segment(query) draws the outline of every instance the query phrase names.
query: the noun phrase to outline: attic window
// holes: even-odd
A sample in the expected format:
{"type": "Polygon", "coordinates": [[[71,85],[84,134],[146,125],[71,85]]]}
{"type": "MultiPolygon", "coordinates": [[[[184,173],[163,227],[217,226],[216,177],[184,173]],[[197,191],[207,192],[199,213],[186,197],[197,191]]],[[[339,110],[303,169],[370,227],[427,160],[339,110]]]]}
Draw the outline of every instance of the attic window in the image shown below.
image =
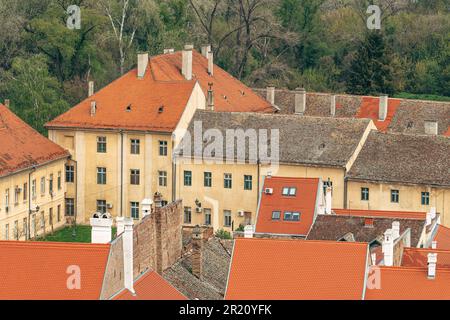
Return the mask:
{"type": "Polygon", "coordinates": [[[279,211],[273,211],[272,214],[272,220],[280,220],[281,212],[279,211]]]}
{"type": "Polygon", "coordinates": [[[224,100],[227,100],[227,96],[225,95],[222,96],[224,100]]]}
{"type": "Polygon", "coordinates": [[[242,90],[240,91],[242,96],[245,96],[245,91],[242,90]]]}
{"type": "Polygon", "coordinates": [[[282,195],[285,196],[296,196],[296,188],[294,187],[284,187],[282,191],[282,195]]]}
{"type": "Polygon", "coordinates": [[[286,211],[284,214],[284,220],[287,221],[300,221],[300,213],[298,212],[292,212],[286,211]]]}

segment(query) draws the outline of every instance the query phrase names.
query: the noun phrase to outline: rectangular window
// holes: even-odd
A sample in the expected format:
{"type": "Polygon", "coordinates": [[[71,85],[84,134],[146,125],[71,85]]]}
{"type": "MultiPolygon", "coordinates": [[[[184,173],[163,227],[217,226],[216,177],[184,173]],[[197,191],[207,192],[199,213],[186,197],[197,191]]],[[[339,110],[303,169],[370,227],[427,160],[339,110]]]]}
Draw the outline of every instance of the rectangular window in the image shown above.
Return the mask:
{"type": "Polygon", "coordinates": [[[232,218],[231,211],[229,210],[224,210],[224,226],[227,227],[231,227],[232,225],[232,218]]]}
{"type": "Polygon", "coordinates": [[[36,214],[34,214],[32,215],[31,226],[31,232],[30,237],[32,233],[33,236],[36,236],[36,232],[37,228],[36,225],[36,214]]]}
{"type": "Polygon", "coordinates": [[[42,228],[45,233],[45,214],[42,210],[41,214],[41,218],[40,220],[41,230],[42,228]]]}
{"type": "Polygon", "coordinates": [[[140,140],[138,139],[131,139],[131,154],[138,155],[140,154],[140,140]]]}
{"type": "Polygon", "coordinates": [[[5,240],[9,240],[9,224],[6,224],[5,227],[5,240]]]}
{"type": "Polygon", "coordinates": [[[15,240],[19,240],[19,224],[17,219],[14,223],[14,238],[15,240]]]}
{"type": "Polygon", "coordinates": [[[28,183],[24,183],[23,186],[23,199],[25,202],[28,198],[28,183]]]}
{"type": "Polygon", "coordinates": [[[107,141],[106,137],[102,136],[98,136],[100,137],[97,137],[97,153],[106,153],[107,151],[107,141]]]}
{"type": "Polygon", "coordinates": [[[74,183],[74,166],[72,165],[66,165],[66,182],[69,183],[74,183]]]}
{"type": "Polygon", "coordinates": [[[361,188],[361,200],[364,201],[368,201],[369,199],[369,188],[365,187],[361,188]]]}
{"type": "Polygon", "coordinates": [[[296,196],[296,188],[294,187],[284,187],[282,191],[282,195],[285,196],[296,196]]]}
{"type": "Polygon", "coordinates": [[[107,205],[106,200],[97,200],[97,212],[102,213],[106,213],[107,211],[107,205]]]}
{"type": "Polygon", "coordinates": [[[287,221],[291,221],[292,219],[292,212],[284,212],[284,220],[287,221]]]}
{"type": "Polygon", "coordinates": [[[14,199],[14,204],[17,205],[19,201],[19,198],[20,190],[18,186],[15,186],[14,199]]]}
{"type": "Polygon", "coordinates": [[[57,222],[60,222],[61,220],[61,205],[58,205],[57,208],[57,222]]]}
{"type": "Polygon", "coordinates": [[[49,224],[52,225],[53,225],[53,208],[50,208],[49,211],[49,224]]]}
{"type": "Polygon", "coordinates": [[[138,169],[131,169],[130,184],[133,185],[140,185],[140,170],[138,169]]]}
{"type": "Polygon", "coordinates": [[[97,167],[97,184],[104,185],[107,183],[106,168],[102,167],[97,167]]]}
{"type": "Polygon", "coordinates": [[[192,171],[184,171],[184,186],[192,186],[192,171]]]}
{"type": "Polygon", "coordinates": [[[229,189],[233,188],[232,187],[232,174],[228,173],[225,173],[224,176],[224,188],[229,189]]]}
{"type": "Polygon", "coordinates": [[[49,194],[52,195],[53,195],[53,182],[54,182],[53,178],[53,174],[50,174],[49,185],[49,194]]]}
{"type": "Polygon", "coordinates": [[[36,180],[34,180],[36,179],[32,180],[32,191],[31,189],[32,195],[32,199],[35,199],[36,197],[36,180]]]}
{"type": "Polygon", "coordinates": [[[300,213],[298,212],[293,212],[292,215],[292,221],[299,221],[300,219],[300,213]]]}
{"type": "Polygon", "coordinates": [[[130,203],[131,213],[131,218],[135,219],[139,219],[139,202],[132,202],[130,203]]]}
{"type": "Polygon", "coordinates": [[[168,186],[167,185],[167,172],[165,171],[159,171],[159,186],[164,187],[168,186]]]}
{"type": "Polygon", "coordinates": [[[28,237],[28,229],[27,218],[23,218],[23,234],[26,240],[28,237]]]}
{"type": "Polygon", "coordinates": [[[281,212],[279,211],[273,211],[272,214],[272,220],[280,220],[281,214],[281,212]]]}
{"type": "Polygon", "coordinates": [[[212,173],[210,172],[204,172],[204,187],[212,187],[212,173]]]}
{"type": "Polygon", "coordinates": [[[252,176],[250,175],[244,175],[244,190],[252,190],[252,176]]]}
{"type": "Polygon", "coordinates": [[[75,206],[74,199],[72,198],[66,198],[65,201],[65,215],[71,217],[75,215],[75,206]]]}
{"type": "Polygon", "coordinates": [[[159,141],[159,155],[162,156],[167,156],[168,154],[168,142],[166,141],[159,141]]]}
{"type": "Polygon", "coordinates": [[[62,181],[61,176],[61,171],[58,172],[57,181],[57,186],[58,190],[61,190],[62,188],[62,183],[61,179],[62,181]]]}
{"type": "Polygon", "coordinates": [[[192,213],[191,208],[192,207],[184,207],[184,223],[187,224],[191,224],[192,213]]]}
{"type": "Polygon", "coordinates": [[[430,196],[429,192],[421,192],[421,204],[424,205],[429,205],[430,196]]]}
{"type": "Polygon", "coordinates": [[[399,190],[391,190],[391,202],[394,203],[399,203],[399,190]]]}
{"type": "Polygon", "coordinates": [[[41,195],[44,195],[45,193],[45,188],[46,184],[45,177],[41,177],[40,186],[41,195]]]}
{"type": "Polygon", "coordinates": [[[5,207],[6,213],[8,213],[9,207],[9,189],[6,189],[5,192],[5,207]]]}
{"type": "Polygon", "coordinates": [[[205,217],[205,225],[211,225],[211,209],[206,209],[205,207],[204,211],[205,217]]]}

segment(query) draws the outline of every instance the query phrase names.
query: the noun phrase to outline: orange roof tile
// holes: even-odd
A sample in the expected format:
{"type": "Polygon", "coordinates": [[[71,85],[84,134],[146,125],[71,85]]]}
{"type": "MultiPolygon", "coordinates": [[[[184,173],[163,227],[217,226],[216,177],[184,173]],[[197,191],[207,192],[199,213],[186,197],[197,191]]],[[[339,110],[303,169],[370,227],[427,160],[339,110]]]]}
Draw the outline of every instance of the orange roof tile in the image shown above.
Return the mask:
{"type": "Polygon", "coordinates": [[[368,118],[373,120],[375,124],[379,131],[386,132],[395,114],[397,109],[400,105],[402,99],[388,99],[388,110],[386,119],[383,121],[379,121],[379,97],[363,97],[360,107],[356,115],[357,118],[368,118]]]}
{"type": "Polygon", "coordinates": [[[370,300],[450,300],[450,269],[436,269],[436,279],[428,279],[427,274],[427,268],[384,267],[380,267],[380,273],[381,277],[380,281],[381,289],[366,289],[365,299],[370,300]]]}
{"type": "Polygon", "coordinates": [[[131,294],[130,290],[125,289],[121,291],[118,295],[113,298],[113,300],[187,300],[187,298],[183,295],[176,289],[164,279],[154,271],[149,271],[144,274],[138,279],[134,282],[135,295],[131,294]]]}
{"type": "Polygon", "coordinates": [[[445,136],[449,136],[450,138],[450,127],[449,125],[448,129],[444,134],[445,136]]]}
{"type": "Polygon", "coordinates": [[[23,121],[4,105],[0,104],[0,176],[7,175],[21,170],[40,165],[69,156],[68,152],[40,134],[23,121]]]}
{"type": "Polygon", "coordinates": [[[243,299],[252,300],[286,299],[291,300],[300,299],[362,299],[364,283],[368,245],[363,243],[293,240],[251,239],[236,239],[234,248],[226,294],[225,298],[229,300],[239,300],[243,299]]]}
{"type": "Polygon", "coordinates": [[[450,250],[450,228],[446,227],[442,225],[438,225],[437,232],[435,237],[434,240],[437,241],[437,248],[439,249],[450,250]]]}
{"type": "Polygon", "coordinates": [[[405,267],[427,267],[428,261],[428,253],[437,253],[437,267],[440,268],[440,267],[445,268],[450,268],[450,250],[429,249],[417,248],[404,248],[403,252],[402,261],[401,265],[405,267]]]}
{"type": "Polygon", "coordinates": [[[272,177],[265,179],[264,188],[272,188],[274,193],[270,195],[263,192],[262,195],[256,225],[256,232],[261,233],[300,235],[307,235],[313,223],[316,207],[317,198],[319,186],[319,179],[311,178],[294,178],[272,177]],[[283,216],[284,212],[300,212],[300,221],[285,221],[283,216]],[[296,196],[283,196],[282,191],[284,187],[296,187],[296,196]],[[272,220],[272,211],[280,211],[281,215],[279,220],[272,220]]]}
{"type": "Polygon", "coordinates": [[[28,242],[0,241],[0,278],[0,300],[92,300],[100,298],[104,274],[109,254],[110,245],[79,244],[71,243],[28,242]],[[67,272],[70,266],[78,266],[81,274],[81,289],[69,290],[66,282],[72,274],[67,272]]]}
{"type": "MultiPolygon", "coordinates": [[[[193,75],[194,79],[198,80],[206,96],[209,87],[208,83],[213,83],[215,111],[250,112],[273,112],[274,108],[269,103],[258,95],[251,89],[222,69],[216,65],[214,67],[214,75],[210,76],[208,72],[208,59],[193,49],[193,75]]],[[[182,52],[174,52],[176,53],[160,55],[152,58],[150,63],[153,74],[156,80],[163,81],[181,81],[185,79],[181,73],[182,59],[182,52]]]]}
{"type": "Polygon", "coordinates": [[[368,217],[391,218],[400,218],[426,220],[426,212],[420,212],[398,211],[392,211],[372,210],[368,210],[346,209],[333,209],[333,212],[337,215],[349,216],[368,217]]]}

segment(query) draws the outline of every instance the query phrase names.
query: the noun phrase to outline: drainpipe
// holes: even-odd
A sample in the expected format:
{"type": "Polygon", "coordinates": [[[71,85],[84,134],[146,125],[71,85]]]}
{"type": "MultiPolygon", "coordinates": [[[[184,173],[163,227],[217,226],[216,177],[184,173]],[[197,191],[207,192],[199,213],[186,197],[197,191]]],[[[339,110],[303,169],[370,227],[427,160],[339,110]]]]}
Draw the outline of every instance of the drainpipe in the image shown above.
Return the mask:
{"type": "Polygon", "coordinates": [[[120,215],[122,218],[123,214],[123,174],[124,176],[123,169],[124,169],[123,165],[124,145],[124,139],[123,141],[124,135],[123,130],[120,130],[121,140],[121,190],[120,209],[120,215]]]}
{"type": "Polygon", "coordinates": [[[75,159],[74,161],[70,155],[69,160],[73,162],[74,162],[75,166],[75,190],[74,209],[74,223],[72,236],[75,238],[76,236],[77,215],[77,211],[78,195],[78,163],[75,159]]]}
{"type": "Polygon", "coordinates": [[[32,213],[31,206],[31,200],[32,196],[31,189],[31,175],[36,171],[36,167],[34,165],[28,175],[28,226],[27,231],[26,240],[30,240],[31,238],[31,222],[30,224],[31,216],[31,211],[32,213]]]}
{"type": "Polygon", "coordinates": [[[348,190],[348,181],[347,177],[344,177],[344,209],[347,209],[348,205],[347,206],[348,190]]]}

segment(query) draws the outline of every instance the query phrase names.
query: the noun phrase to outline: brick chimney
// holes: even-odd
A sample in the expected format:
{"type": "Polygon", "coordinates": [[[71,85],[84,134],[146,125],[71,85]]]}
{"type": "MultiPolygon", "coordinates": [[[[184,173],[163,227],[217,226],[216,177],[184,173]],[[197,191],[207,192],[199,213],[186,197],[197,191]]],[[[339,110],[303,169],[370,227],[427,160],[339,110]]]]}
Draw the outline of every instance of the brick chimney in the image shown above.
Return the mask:
{"type": "Polygon", "coordinates": [[[428,259],[428,279],[435,279],[436,275],[437,256],[437,253],[428,253],[427,257],[428,259]]]}
{"type": "Polygon", "coordinates": [[[325,214],[329,214],[328,215],[332,214],[332,188],[329,186],[326,187],[325,204],[325,214]]]}
{"type": "Polygon", "coordinates": [[[90,114],[91,116],[95,116],[96,114],[97,107],[96,102],[97,101],[91,101],[90,110],[90,114]]]}
{"type": "Polygon", "coordinates": [[[214,111],[214,92],[212,88],[213,87],[213,83],[208,83],[209,88],[207,94],[207,110],[212,111],[214,111]]]}
{"type": "Polygon", "coordinates": [[[393,244],[394,240],[392,234],[392,229],[389,229],[385,231],[384,235],[384,239],[382,245],[382,251],[384,255],[384,265],[387,266],[393,266],[393,259],[394,251],[393,244]]]}
{"type": "Polygon", "coordinates": [[[330,98],[330,113],[332,117],[334,117],[336,113],[336,95],[331,95],[330,98]]]}
{"type": "Polygon", "coordinates": [[[400,222],[398,221],[394,221],[392,224],[392,234],[393,240],[395,240],[400,237],[400,222]]]}
{"type": "Polygon", "coordinates": [[[105,214],[96,213],[90,220],[91,230],[91,242],[94,244],[106,244],[111,242],[112,236],[112,219],[105,214]]]}
{"type": "Polygon", "coordinates": [[[9,99],[5,99],[4,103],[5,107],[10,108],[10,100],[9,99]]]}
{"type": "Polygon", "coordinates": [[[94,81],[89,81],[88,86],[88,97],[92,97],[90,96],[94,95],[94,81]]]}
{"type": "Polygon", "coordinates": [[[388,95],[384,94],[380,96],[379,101],[379,120],[382,121],[386,120],[387,115],[388,111],[388,95]]]}
{"type": "Polygon", "coordinates": [[[134,279],[133,260],[134,256],[133,247],[133,218],[124,218],[124,229],[122,239],[123,248],[124,270],[124,287],[134,294],[135,293],[134,288],[134,279]]]}
{"type": "Polygon", "coordinates": [[[295,113],[303,115],[305,113],[306,109],[306,93],[305,89],[301,88],[295,92],[295,113]]]}
{"type": "Polygon", "coordinates": [[[149,56],[148,53],[141,53],[139,54],[138,55],[138,66],[137,70],[138,78],[140,79],[144,78],[148,64],[149,60],[149,56]]]}
{"type": "Polygon", "coordinates": [[[191,258],[192,268],[192,274],[201,280],[202,276],[202,255],[203,237],[203,233],[200,227],[198,225],[193,229],[192,236],[192,250],[193,250],[191,258]]]}
{"type": "Polygon", "coordinates": [[[267,87],[266,90],[266,100],[272,105],[276,104],[275,103],[275,87],[267,87]]]}
{"type": "Polygon", "coordinates": [[[209,44],[207,45],[202,46],[201,50],[201,54],[206,58],[208,58],[208,54],[211,50],[211,45],[209,44]]]}
{"type": "Polygon", "coordinates": [[[253,238],[254,234],[254,226],[252,225],[248,225],[244,227],[244,238],[253,238]]]}
{"type": "Polygon", "coordinates": [[[182,73],[186,80],[192,80],[192,74],[193,54],[193,45],[185,45],[184,49],[182,52],[182,73]]]}
{"type": "Polygon", "coordinates": [[[214,53],[211,51],[210,50],[207,54],[208,64],[208,74],[211,76],[215,75],[214,74],[214,53]]]}
{"type": "Polygon", "coordinates": [[[430,135],[438,135],[438,122],[436,121],[430,121],[428,120],[424,122],[424,128],[425,134],[430,135]]]}

